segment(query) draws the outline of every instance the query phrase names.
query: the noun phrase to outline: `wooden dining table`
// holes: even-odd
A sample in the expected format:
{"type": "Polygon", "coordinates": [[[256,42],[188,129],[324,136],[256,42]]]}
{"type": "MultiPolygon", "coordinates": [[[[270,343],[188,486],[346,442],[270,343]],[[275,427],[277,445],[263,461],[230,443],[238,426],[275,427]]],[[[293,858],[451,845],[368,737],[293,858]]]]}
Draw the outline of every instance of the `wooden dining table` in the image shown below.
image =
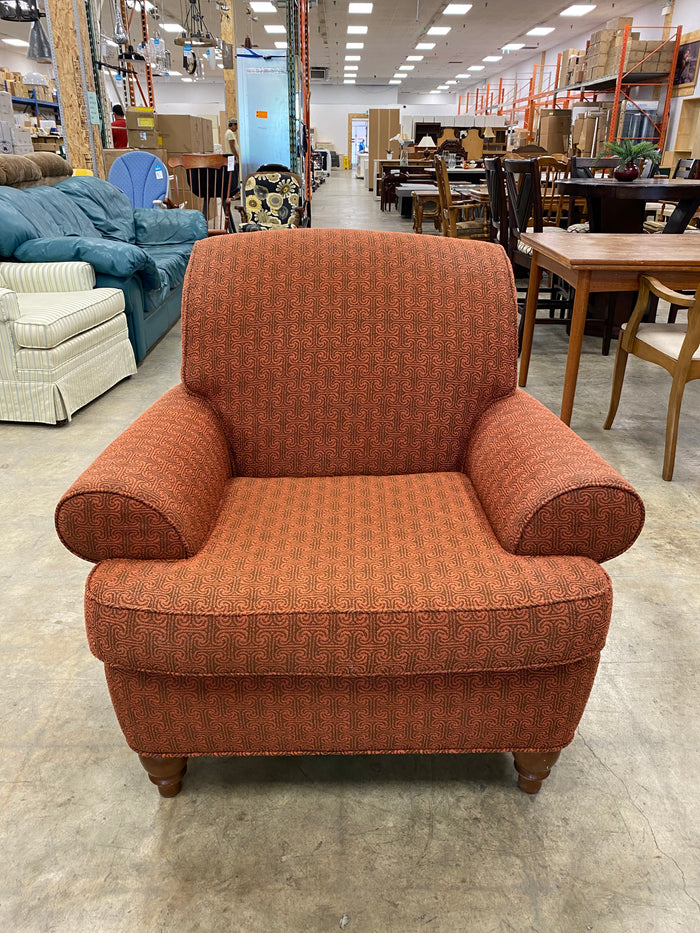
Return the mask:
{"type": "Polygon", "coordinates": [[[640,274],[653,275],[672,288],[696,288],[700,280],[700,234],[672,234],[660,236],[636,234],[599,234],[594,236],[553,229],[538,233],[522,233],[519,239],[533,250],[527,298],[518,384],[523,388],[527,383],[539,289],[543,269],[553,272],[575,288],[575,298],[572,312],[560,418],[567,424],[571,422],[589,295],[598,292],[637,292],[640,274]]]}
{"type": "Polygon", "coordinates": [[[557,181],[558,192],[572,199],[586,197],[588,205],[588,216],[591,233],[643,233],[646,202],[675,201],[676,207],[665,225],[664,234],[670,235],[683,233],[693,216],[700,206],[700,180],[657,178],[639,178],[629,182],[620,182],[613,178],[570,178],[557,181]]]}

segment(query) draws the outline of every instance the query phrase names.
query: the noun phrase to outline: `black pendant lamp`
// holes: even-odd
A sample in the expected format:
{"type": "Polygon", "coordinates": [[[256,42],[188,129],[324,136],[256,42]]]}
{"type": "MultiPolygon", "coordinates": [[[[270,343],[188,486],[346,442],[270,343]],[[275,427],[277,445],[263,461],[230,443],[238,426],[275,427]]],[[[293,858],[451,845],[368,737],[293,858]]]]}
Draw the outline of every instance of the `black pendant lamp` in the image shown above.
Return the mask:
{"type": "Polygon", "coordinates": [[[29,39],[29,44],[27,52],[27,58],[39,62],[52,63],[52,51],[50,43],[39,18],[33,22],[30,30],[29,39]]]}

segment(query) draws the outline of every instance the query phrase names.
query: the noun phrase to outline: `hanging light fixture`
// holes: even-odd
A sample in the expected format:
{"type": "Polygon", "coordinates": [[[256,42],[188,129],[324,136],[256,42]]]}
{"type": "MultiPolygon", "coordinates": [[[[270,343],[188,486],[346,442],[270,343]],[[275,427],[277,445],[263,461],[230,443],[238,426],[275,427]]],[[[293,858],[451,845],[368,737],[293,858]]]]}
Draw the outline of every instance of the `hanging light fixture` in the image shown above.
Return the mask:
{"type": "Polygon", "coordinates": [[[191,48],[211,48],[217,45],[216,39],[210,34],[201,9],[200,0],[189,0],[189,7],[185,17],[183,34],[174,39],[174,43],[179,46],[187,46],[191,48]]]}
{"type": "Polygon", "coordinates": [[[120,46],[128,46],[129,42],[129,36],[122,17],[120,5],[115,0],[113,8],[114,24],[113,40],[120,46]]]}
{"type": "Polygon", "coordinates": [[[42,63],[52,63],[52,51],[50,43],[39,18],[32,23],[29,35],[29,44],[27,52],[27,58],[34,61],[42,63]]]}

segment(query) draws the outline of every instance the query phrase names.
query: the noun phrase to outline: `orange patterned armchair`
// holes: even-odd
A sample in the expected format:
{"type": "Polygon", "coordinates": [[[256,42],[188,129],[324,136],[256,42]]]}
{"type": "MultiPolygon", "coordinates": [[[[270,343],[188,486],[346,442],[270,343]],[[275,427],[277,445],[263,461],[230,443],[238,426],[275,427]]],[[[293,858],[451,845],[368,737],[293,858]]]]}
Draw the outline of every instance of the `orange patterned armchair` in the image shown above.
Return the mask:
{"type": "Polygon", "coordinates": [[[195,244],[184,292],[182,381],[128,428],[73,485],[56,508],[57,533],[72,552],[96,564],[87,580],[85,607],[89,646],[103,664],[122,732],[164,797],[178,793],[189,756],[512,751],[522,789],[536,793],[562,748],[571,742],[591,689],[611,614],[611,582],[599,564],[629,548],[643,525],[643,506],[636,492],[561,421],[525,393],[516,390],[516,298],[506,254],[494,244],[378,232],[318,229],[266,238],[216,238],[195,244]]]}

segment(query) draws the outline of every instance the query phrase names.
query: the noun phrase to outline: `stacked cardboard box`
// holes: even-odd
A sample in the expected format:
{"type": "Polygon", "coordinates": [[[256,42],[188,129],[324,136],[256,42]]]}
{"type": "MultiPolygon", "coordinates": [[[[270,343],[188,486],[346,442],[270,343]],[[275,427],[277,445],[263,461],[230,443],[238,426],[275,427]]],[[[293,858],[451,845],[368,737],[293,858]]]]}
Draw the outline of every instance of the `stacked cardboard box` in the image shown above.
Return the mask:
{"type": "Polygon", "coordinates": [[[586,49],[572,49],[565,50],[562,56],[562,74],[560,80],[560,85],[563,86],[579,83],[584,79],[586,49]]]}
{"type": "MultiPolygon", "coordinates": [[[[592,34],[585,61],[584,80],[594,80],[618,73],[622,56],[622,47],[625,25],[632,25],[632,18],[621,17],[607,23],[606,28],[592,34]]],[[[629,32],[622,69],[627,73],[649,74],[654,73],[669,74],[673,57],[673,41],[668,41],[662,44],[662,39],[642,40],[639,32],[629,32]]]]}
{"type": "Polygon", "coordinates": [[[37,100],[42,101],[55,102],[56,98],[56,84],[54,79],[47,77],[47,86],[39,85],[28,85],[24,83],[23,75],[18,72],[12,72],[3,67],[0,67],[0,89],[8,92],[11,96],[21,98],[30,98],[33,91],[37,100]]]}
{"type": "Polygon", "coordinates": [[[126,107],[127,140],[129,148],[150,150],[161,146],[156,126],[156,118],[153,108],[143,107],[126,107]]]}
{"type": "Polygon", "coordinates": [[[17,155],[26,155],[32,153],[34,150],[32,142],[32,132],[30,128],[13,126],[12,129],[13,153],[17,155]]]}
{"type": "Polygon", "coordinates": [[[600,150],[607,135],[607,128],[610,110],[610,105],[602,105],[595,110],[588,111],[580,116],[573,122],[571,132],[572,151],[575,156],[590,157],[596,155],[600,150]]]}
{"type": "Polygon", "coordinates": [[[538,144],[549,153],[567,153],[569,149],[569,139],[571,128],[571,110],[555,110],[541,109],[540,116],[538,144]]]}

